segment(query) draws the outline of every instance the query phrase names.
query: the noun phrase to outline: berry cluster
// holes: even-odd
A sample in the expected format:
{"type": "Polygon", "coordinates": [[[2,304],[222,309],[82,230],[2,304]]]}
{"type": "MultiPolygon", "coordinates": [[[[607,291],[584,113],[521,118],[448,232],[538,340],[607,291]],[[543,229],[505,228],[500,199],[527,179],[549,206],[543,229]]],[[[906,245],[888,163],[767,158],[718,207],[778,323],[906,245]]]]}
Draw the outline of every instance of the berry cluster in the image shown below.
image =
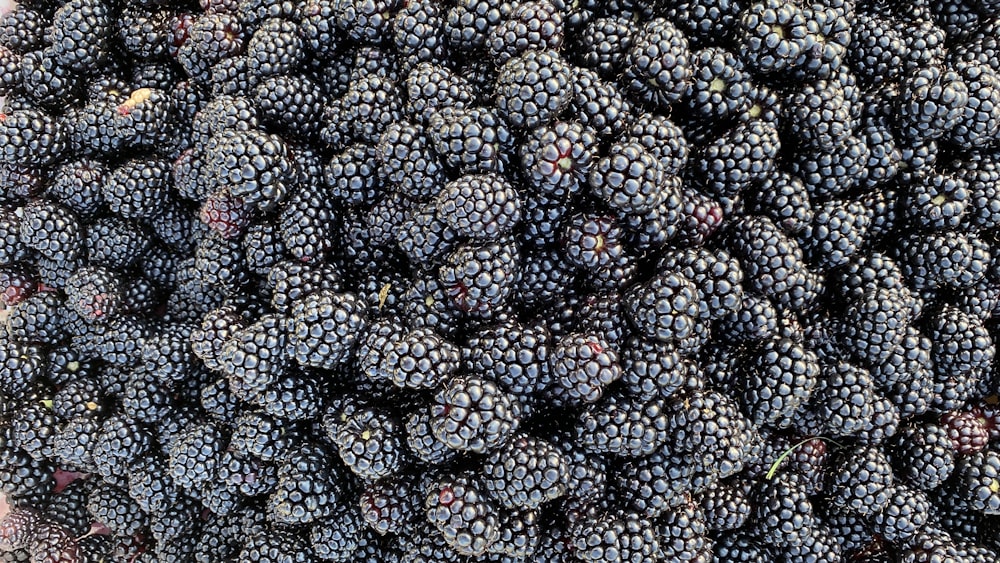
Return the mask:
{"type": "Polygon", "coordinates": [[[0,522],[0,561],[167,563],[457,563],[890,562],[995,563],[1000,557],[1000,131],[1000,2],[995,0],[89,0],[25,0],[0,20],[0,490],[12,509],[0,522]]]}

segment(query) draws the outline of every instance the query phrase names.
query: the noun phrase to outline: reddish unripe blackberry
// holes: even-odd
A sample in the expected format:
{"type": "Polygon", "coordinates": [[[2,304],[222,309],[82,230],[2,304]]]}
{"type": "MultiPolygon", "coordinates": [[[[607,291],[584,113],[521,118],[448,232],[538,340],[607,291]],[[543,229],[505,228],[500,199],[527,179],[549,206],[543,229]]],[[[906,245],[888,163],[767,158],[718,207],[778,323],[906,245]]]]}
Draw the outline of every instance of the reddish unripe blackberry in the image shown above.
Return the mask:
{"type": "Polygon", "coordinates": [[[971,411],[946,412],[940,419],[939,423],[946,431],[951,442],[951,447],[957,455],[969,455],[980,451],[988,445],[990,438],[989,431],[982,418],[971,411]]]}
{"type": "Polygon", "coordinates": [[[229,191],[224,189],[215,192],[204,202],[199,212],[199,216],[202,222],[218,232],[225,238],[241,237],[251,221],[251,208],[242,198],[233,196],[229,191]]]}

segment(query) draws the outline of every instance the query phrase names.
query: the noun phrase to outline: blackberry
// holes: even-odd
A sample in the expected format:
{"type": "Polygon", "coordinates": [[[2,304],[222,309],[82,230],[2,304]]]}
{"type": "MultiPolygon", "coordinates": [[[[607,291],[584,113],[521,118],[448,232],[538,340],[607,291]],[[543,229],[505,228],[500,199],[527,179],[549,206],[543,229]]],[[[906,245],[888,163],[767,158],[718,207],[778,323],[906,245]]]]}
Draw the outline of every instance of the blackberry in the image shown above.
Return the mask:
{"type": "Polygon", "coordinates": [[[552,378],[552,383],[547,393],[562,404],[577,405],[597,402],[603,394],[606,387],[620,378],[622,374],[617,352],[596,335],[581,333],[565,335],[556,342],[549,354],[548,363],[552,378]]]}
{"type": "Polygon", "coordinates": [[[473,377],[456,377],[446,382],[434,398],[430,411],[430,426],[435,437],[453,449],[478,453],[485,453],[500,447],[510,438],[520,425],[521,405],[511,394],[490,381],[473,377]]]}
{"type": "Polygon", "coordinates": [[[152,210],[162,209],[168,199],[170,165],[166,161],[158,160],[133,159],[113,170],[102,189],[104,200],[111,211],[125,218],[144,219],[150,216],[152,210]]]}
{"type": "Polygon", "coordinates": [[[585,25],[568,49],[576,62],[585,67],[592,69],[604,79],[613,79],[625,69],[625,62],[634,42],[634,33],[633,22],[619,14],[606,17],[594,18],[585,25]]]}
{"type": "Polygon", "coordinates": [[[582,213],[574,215],[565,221],[564,231],[562,236],[563,258],[572,265],[594,272],[610,266],[623,257],[625,253],[622,229],[614,216],[596,216],[582,213]]]}
{"type": "Polygon", "coordinates": [[[211,423],[205,423],[188,426],[178,437],[170,449],[170,457],[167,468],[170,476],[176,485],[187,490],[196,490],[205,483],[215,478],[215,474],[224,444],[224,437],[216,426],[211,423]]]}
{"type": "Polygon", "coordinates": [[[344,97],[346,116],[350,121],[355,138],[375,144],[388,125],[401,120],[403,112],[403,101],[397,93],[398,85],[378,76],[366,76],[353,82],[344,97]]]}
{"type": "Polygon", "coordinates": [[[707,195],[725,198],[735,198],[756,181],[768,177],[775,165],[775,160],[781,147],[778,131],[773,124],[758,120],[752,120],[737,125],[693,154],[688,172],[690,177],[707,195]]]}
{"type": "Polygon", "coordinates": [[[654,208],[667,197],[666,191],[662,189],[662,172],[658,165],[658,161],[642,146],[633,142],[613,144],[607,154],[595,163],[588,177],[588,182],[593,193],[612,207],[627,213],[641,213],[649,211],[654,208]]]}
{"type": "Polygon", "coordinates": [[[652,523],[634,514],[622,513],[610,513],[582,520],[571,527],[569,540],[578,559],[589,562],[603,562],[620,561],[637,562],[650,560],[660,549],[656,531],[652,523]]]}
{"type": "Polygon", "coordinates": [[[571,84],[572,92],[566,112],[585,126],[593,130],[598,139],[610,139],[627,129],[632,117],[632,106],[619,90],[614,82],[604,80],[595,72],[590,69],[580,67],[571,69],[571,84]]]}
{"type": "Polygon", "coordinates": [[[108,43],[114,31],[113,15],[109,6],[99,0],[73,0],[62,5],[52,16],[52,23],[45,37],[52,43],[58,61],[72,70],[84,73],[93,68],[99,68],[108,55],[108,43]]]}
{"type": "Polygon", "coordinates": [[[666,175],[675,175],[680,173],[687,165],[691,150],[683,130],[677,125],[665,117],[650,113],[643,113],[635,119],[628,131],[629,137],[648,149],[659,162],[662,173],[666,175]]]}
{"type": "Polygon", "coordinates": [[[902,84],[898,110],[900,125],[900,132],[906,137],[915,141],[926,141],[939,138],[949,133],[962,118],[969,103],[969,93],[968,86],[959,74],[936,65],[922,68],[905,78],[902,84]]]}
{"type": "Polygon", "coordinates": [[[968,503],[969,509],[986,514],[996,514],[1000,508],[1000,493],[996,490],[1000,481],[1000,454],[991,450],[985,450],[956,459],[955,469],[952,475],[952,487],[959,498],[968,503]]]}
{"type": "Polygon", "coordinates": [[[483,482],[486,490],[505,507],[516,510],[532,510],[559,498],[566,494],[569,477],[569,466],[562,453],[557,447],[543,440],[527,436],[520,436],[513,439],[500,449],[492,453],[486,460],[484,466],[485,477],[483,482]]]}
{"type": "Polygon", "coordinates": [[[93,219],[102,208],[103,198],[101,191],[103,185],[106,181],[108,172],[106,165],[100,161],[89,159],[81,159],[61,165],[58,169],[52,179],[52,184],[47,188],[46,193],[49,197],[74,212],[82,219],[86,220],[93,219]]]}
{"type": "Polygon", "coordinates": [[[276,419],[262,412],[252,411],[237,415],[233,424],[234,429],[229,442],[230,449],[236,454],[242,457],[250,456],[259,459],[264,462],[271,462],[283,457],[292,444],[295,434],[291,432],[289,423],[276,419]]]}
{"type": "Polygon", "coordinates": [[[36,199],[24,206],[20,222],[20,240],[24,245],[37,251],[57,262],[72,261],[80,255],[83,249],[82,226],[74,213],[61,205],[44,199],[36,199]]]}
{"type": "Polygon", "coordinates": [[[716,392],[695,392],[682,397],[674,397],[668,406],[668,433],[671,437],[672,450],[681,454],[698,454],[698,470],[704,472],[713,480],[730,477],[743,469],[744,451],[749,441],[749,424],[734,402],[716,392]]]}
{"type": "Polygon", "coordinates": [[[491,29],[486,41],[486,45],[495,63],[499,65],[506,63],[509,59],[529,50],[559,50],[563,42],[563,13],[552,3],[546,0],[518,3],[506,20],[491,29]]]}
{"type": "Polygon", "coordinates": [[[749,289],[772,299],[778,307],[796,309],[815,299],[816,283],[812,273],[805,266],[801,248],[795,240],[787,236],[769,219],[761,217],[745,217],[735,221],[729,228],[727,249],[734,257],[740,260],[749,289]]]}
{"type": "Polygon", "coordinates": [[[462,76],[442,65],[430,62],[423,62],[417,64],[406,77],[403,85],[406,89],[408,101],[405,111],[417,121],[426,124],[431,116],[440,109],[451,107],[457,110],[471,109],[477,100],[477,95],[471,84],[462,76]]]}
{"type": "Polygon", "coordinates": [[[231,195],[243,198],[245,202],[266,211],[273,209],[288,196],[291,189],[293,166],[289,158],[287,145],[279,137],[256,130],[243,131],[227,130],[217,136],[217,142],[206,148],[204,159],[206,170],[212,180],[221,184],[229,184],[231,195]]]}
{"type": "Polygon", "coordinates": [[[324,168],[324,182],[329,190],[329,195],[348,204],[371,204],[382,195],[384,187],[379,180],[382,167],[378,167],[374,161],[374,157],[378,155],[376,148],[362,143],[348,145],[342,152],[334,155],[324,168]]]}
{"type": "Polygon", "coordinates": [[[928,230],[941,230],[958,226],[962,222],[969,203],[969,194],[966,182],[962,179],[942,174],[919,175],[910,185],[904,203],[904,215],[917,229],[928,230]]]}
{"type": "Polygon", "coordinates": [[[961,147],[971,148],[994,144],[1000,129],[1000,110],[997,109],[1000,104],[1000,77],[994,69],[984,64],[962,62],[955,65],[955,69],[961,76],[969,91],[968,102],[963,111],[963,118],[958,120],[949,138],[961,147]]]}
{"type": "Polygon", "coordinates": [[[737,479],[732,481],[723,481],[718,483],[713,487],[702,493],[698,499],[699,504],[704,515],[704,522],[707,530],[717,532],[740,529],[748,520],[752,510],[749,497],[751,486],[749,482],[737,479]]]}
{"type": "Polygon", "coordinates": [[[507,302],[515,284],[520,255],[517,245],[508,239],[503,239],[481,245],[469,244],[463,245],[447,256],[444,262],[438,269],[439,279],[452,303],[459,309],[470,314],[487,315],[507,302]]]}
{"type": "Polygon", "coordinates": [[[484,496],[477,485],[469,478],[461,475],[452,477],[447,476],[432,483],[427,489],[424,505],[427,518],[434,527],[442,533],[447,544],[460,553],[469,556],[480,556],[494,543],[499,540],[500,531],[497,510],[484,496]]]}
{"type": "Polygon", "coordinates": [[[295,534],[281,533],[271,530],[265,530],[249,536],[239,552],[238,560],[250,563],[286,562],[291,563],[309,563],[314,561],[312,549],[307,541],[295,534]]]}
{"type": "Polygon", "coordinates": [[[522,168],[536,190],[555,196],[569,196],[580,192],[585,184],[596,155],[597,138],[578,123],[558,121],[553,124],[536,128],[519,148],[522,168]]]}
{"type": "Polygon", "coordinates": [[[872,520],[874,531],[889,541],[896,542],[907,541],[919,532],[930,520],[930,503],[926,496],[920,491],[909,488],[904,485],[896,485],[890,495],[890,499],[885,509],[874,515],[872,520]]]}
{"type": "Polygon", "coordinates": [[[301,300],[293,302],[290,312],[291,317],[288,332],[288,344],[291,348],[294,359],[301,365],[330,369],[346,361],[352,352],[358,333],[363,332],[366,322],[365,310],[353,294],[337,294],[331,291],[320,291],[306,296],[301,300]]]}
{"type": "Polygon", "coordinates": [[[358,550],[362,541],[363,535],[362,521],[352,510],[342,509],[325,522],[311,526],[309,533],[309,542],[312,550],[318,558],[327,561],[348,561],[358,550]]]}
{"type": "Polygon", "coordinates": [[[428,134],[436,151],[444,160],[447,165],[464,173],[487,172],[502,172],[507,168],[513,144],[513,136],[505,120],[488,108],[472,108],[464,109],[445,107],[439,111],[432,113],[428,121],[428,134]]]}
{"type": "Polygon", "coordinates": [[[691,55],[687,38],[671,21],[665,18],[657,18],[645,23],[632,37],[631,45],[624,58],[624,79],[629,87],[644,104],[665,108],[680,99],[687,89],[693,72],[688,60],[691,55]]]}
{"type": "Polygon", "coordinates": [[[276,490],[267,498],[267,511],[269,517],[282,524],[308,524],[322,519],[332,514],[337,502],[344,497],[344,477],[337,468],[330,463],[333,454],[320,446],[307,443],[290,451],[278,468],[278,482],[276,490]]]}
{"type": "Polygon", "coordinates": [[[255,89],[253,99],[260,111],[264,124],[276,130],[287,132],[290,136],[302,138],[312,138],[319,133],[320,118],[323,110],[322,100],[323,94],[319,86],[307,77],[296,75],[269,76],[262,79],[255,89]]]}
{"type": "Polygon", "coordinates": [[[126,490],[107,484],[100,484],[89,493],[87,508],[94,519],[108,527],[115,536],[130,536],[138,532],[148,524],[147,516],[127,494],[126,490]]]}
{"type": "Polygon", "coordinates": [[[750,105],[748,94],[751,87],[750,74],[739,59],[731,52],[721,47],[706,47],[693,52],[690,58],[692,71],[692,77],[682,99],[684,104],[691,113],[691,118],[695,123],[702,124],[725,120],[747,111],[750,105]]]}
{"type": "Polygon", "coordinates": [[[191,349],[205,364],[211,370],[221,370],[223,366],[220,361],[222,354],[222,349],[229,337],[238,329],[246,326],[246,322],[233,307],[224,307],[209,312],[203,319],[200,327],[191,330],[191,349]]]}
{"type": "Polygon", "coordinates": [[[500,115],[516,129],[532,129],[552,121],[568,104],[571,90],[569,86],[571,82],[572,74],[569,66],[556,51],[550,50],[528,51],[511,59],[501,67],[497,78],[496,89],[496,106],[500,115]]]}
{"type": "Polygon", "coordinates": [[[245,30],[239,18],[231,14],[204,14],[193,18],[183,26],[183,38],[179,44],[174,40],[176,46],[175,58],[188,76],[200,82],[210,83],[211,68],[217,63],[242,52],[245,46],[244,39],[245,30]]]}
{"type": "Polygon", "coordinates": [[[860,446],[846,449],[838,454],[836,463],[831,467],[837,468],[830,474],[827,491],[831,494],[831,502],[838,506],[842,506],[862,515],[872,515],[883,509],[889,501],[889,493],[894,482],[891,466],[884,452],[874,447],[860,446]]]}
{"type": "Polygon", "coordinates": [[[788,547],[801,545],[807,541],[816,518],[811,501],[800,485],[786,476],[780,476],[773,479],[765,480],[754,496],[756,504],[754,515],[756,526],[762,539],[768,543],[777,547],[788,547]]]}
{"type": "Polygon", "coordinates": [[[104,420],[94,440],[93,447],[91,454],[98,474],[110,483],[125,486],[127,477],[127,468],[134,460],[143,455],[153,447],[152,436],[141,424],[122,415],[115,415],[104,420]]]}
{"type": "Polygon", "coordinates": [[[809,33],[808,21],[804,10],[798,6],[790,5],[772,0],[767,0],[751,3],[740,15],[738,26],[738,40],[743,50],[743,58],[745,63],[754,67],[757,72],[763,74],[774,74],[787,73],[805,64],[814,39],[809,33]]]}
{"type": "Polygon", "coordinates": [[[356,474],[365,479],[372,480],[389,477],[399,472],[404,462],[402,438],[403,430],[402,425],[388,414],[371,409],[365,409],[353,414],[341,425],[336,437],[336,441],[341,459],[356,474]]]}
{"type": "Polygon", "coordinates": [[[581,413],[576,423],[577,440],[584,451],[594,454],[610,454],[625,457],[641,457],[652,453],[666,443],[668,428],[668,420],[663,403],[656,398],[647,401],[610,394],[581,413]]]}
{"type": "Polygon", "coordinates": [[[420,487],[409,478],[405,476],[401,478],[366,482],[359,500],[360,511],[365,524],[373,531],[381,535],[388,533],[398,533],[414,526],[421,515],[422,497],[420,487]]]}
{"type": "Polygon", "coordinates": [[[62,102],[76,98],[78,93],[81,82],[78,76],[57,61],[54,49],[51,48],[27,53],[21,57],[21,61],[22,87],[30,98],[41,106],[50,107],[58,106],[62,102]]]}
{"type": "Polygon", "coordinates": [[[696,287],[689,278],[678,272],[666,271],[644,284],[631,289],[624,297],[626,314],[635,327],[647,338],[668,342],[685,338],[692,334],[701,307],[699,294],[696,287]]]}
{"type": "Polygon", "coordinates": [[[279,317],[270,314],[236,332],[226,343],[222,350],[221,360],[226,375],[230,377],[230,383],[238,397],[246,398],[258,395],[272,382],[285,373],[291,361],[286,351],[287,335],[286,323],[279,317]]]}
{"type": "Polygon", "coordinates": [[[736,369],[747,383],[739,399],[744,411],[754,424],[782,425],[788,423],[788,418],[809,399],[820,375],[821,369],[815,353],[786,338],[775,338],[763,342],[758,349],[749,350],[736,369]]]}
{"type": "Polygon", "coordinates": [[[537,393],[546,387],[550,381],[548,358],[552,344],[552,336],[543,324],[524,325],[509,320],[471,335],[463,352],[463,360],[473,372],[483,374],[509,390],[525,407],[533,401],[537,393]]]}
{"type": "Polygon", "coordinates": [[[484,47],[491,31],[511,15],[514,9],[514,3],[507,0],[461,0],[448,11],[445,29],[446,35],[450,46],[463,51],[471,51],[484,47]]]}
{"type": "Polygon", "coordinates": [[[431,142],[423,128],[415,124],[402,121],[388,125],[381,136],[377,148],[377,155],[381,164],[378,171],[383,180],[393,185],[397,190],[414,199],[424,201],[437,194],[445,180],[443,164],[431,148],[431,142]]]}
{"type": "Polygon", "coordinates": [[[504,178],[491,174],[484,175],[467,175],[446,184],[436,199],[438,217],[460,236],[478,239],[495,239],[509,232],[520,220],[520,201],[516,191],[504,178]]]}
{"type": "Polygon", "coordinates": [[[792,137],[804,145],[827,151],[835,150],[853,133],[854,125],[843,86],[835,81],[819,80],[805,85],[791,94],[786,100],[783,110],[783,121],[792,137]]]}
{"type": "Polygon", "coordinates": [[[429,1],[405,3],[395,15],[393,25],[393,41],[404,62],[404,66],[417,64],[421,62],[443,62],[448,56],[448,46],[445,34],[446,12],[444,7],[429,1]]]}
{"type": "Polygon", "coordinates": [[[453,460],[458,455],[457,451],[450,448],[444,443],[435,438],[430,426],[430,417],[429,413],[419,411],[409,415],[405,421],[406,438],[409,451],[421,462],[432,465],[441,465],[453,460]]]}
{"type": "Polygon", "coordinates": [[[793,235],[800,233],[813,221],[814,211],[810,198],[811,192],[799,177],[780,171],[776,174],[769,175],[751,187],[752,192],[747,197],[751,212],[768,217],[787,233],[793,235]]]}
{"type": "Polygon", "coordinates": [[[951,412],[943,414],[940,420],[941,426],[947,431],[951,444],[951,448],[958,455],[966,455],[976,453],[987,446],[990,436],[985,420],[977,416],[974,412],[966,411],[962,412],[951,412]]]}

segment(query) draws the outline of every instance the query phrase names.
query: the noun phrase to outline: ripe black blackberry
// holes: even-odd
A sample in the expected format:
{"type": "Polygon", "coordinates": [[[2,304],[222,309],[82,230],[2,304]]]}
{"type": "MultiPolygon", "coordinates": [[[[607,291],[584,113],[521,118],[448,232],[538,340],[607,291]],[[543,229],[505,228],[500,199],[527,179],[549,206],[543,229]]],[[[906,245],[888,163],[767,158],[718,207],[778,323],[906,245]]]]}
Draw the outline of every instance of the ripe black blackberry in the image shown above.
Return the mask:
{"type": "Polygon", "coordinates": [[[227,130],[217,136],[219,141],[206,148],[204,159],[205,170],[212,182],[229,185],[233,196],[242,197],[248,204],[255,205],[262,210],[272,210],[289,195],[294,172],[287,145],[280,137],[257,130],[244,131],[227,130]]]}
{"type": "Polygon", "coordinates": [[[940,138],[949,133],[963,117],[969,101],[969,93],[968,86],[959,74],[936,65],[932,65],[918,70],[905,78],[903,82],[898,104],[899,130],[905,137],[915,141],[925,141],[940,138]]]}
{"type": "Polygon", "coordinates": [[[345,111],[355,138],[374,144],[378,142],[381,135],[389,124],[401,120],[403,115],[403,100],[398,93],[399,85],[376,75],[368,75],[353,82],[344,97],[345,111]]]}
{"type": "Polygon", "coordinates": [[[467,109],[472,107],[477,99],[477,95],[471,84],[461,75],[440,64],[429,62],[423,62],[417,64],[406,77],[403,85],[407,93],[406,111],[415,121],[426,124],[431,115],[438,110],[447,107],[458,109],[467,109]]]}
{"type": "Polygon", "coordinates": [[[403,428],[401,423],[388,414],[374,409],[364,409],[350,415],[340,427],[335,440],[341,458],[351,471],[368,481],[389,477],[396,474],[400,471],[405,460],[403,444],[403,428]]]}
{"type": "Polygon", "coordinates": [[[624,70],[626,58],[631,50],[634,39],[634,31],[633,22],[617,13],[608,17],[595,18],[588,22],[582,30],[573,36],[574,40],[568,49],[569,53],[573,60],[582,66],[593,70],[603,78],[613,79],[624,70]]]}
{"type": "Polygon", "coordinates": [[[446,36],[451,47],[465,51],[472,51],[484,47],[491,30],[511,15],[516,4],[507,0],[462,0],[448,11],[445,27],[446,36]]]}
{"type": "Polygon", "coordinates": [[[956,124],[950,135],[951,141],[963,147],[974,148],[994,144],[1000,129],[1000,78],[995,69],[985,64],[966,62],[957,62],[954,69],[960,74],[969,91],[968,103],[964,109],[962,118],[956,124]]]}
{"type": "Polygon", "coordinates": [[[303,42],[298,34],[296,25],[288,20],[277,18],[271,18],[264,21],[253,33],[246,43],[246,54],[248,58],[248,70],[259,77],[283,74],[296,70],[302,62],[306,54],[303,42]]]}
{"type": "Polygon", "coordinates": [[[696,125],[724,121],[748,110],[750,105],[748,94],[751,88],[751,76],[742,63],[732,52],[720,47],[707,47],[693,52],[690,58],[690,64],[693,70],[691,80],[682,101],[691,112],[691,119],[696,125]]]}
{"type": "Polygon", "coordinates": [[[626,129],[632,117],[632,106],[614,82],[603,79],[593,70],[581,67],[575,67],[570,70],[572,74],[570,83],[572,92],[567,108],[567,114],[591,129],[601,139],[613,138],[626,129]]]}
{"type": "Polygon", "coordinates": [[[547,328],[542,323],[525,325],[512,321],[508,321],[471,334],[462,352],[464,361],[473,372],[482,374],[494,380],[515,395],[524,406],[529,406],[550,382],[548,359],[552,338],[547,328]]]}
{"type": "Polygon", "coordinates": [[[378,148],[362,143],[347,145],[344,150],[334,155],[324,167],[323,179],[330,197],[348,204],[369,206],[382,195],[384,187],[379,178],[383,168],[377,165],[378,148]]]}
{"type": "Polygon", "coordinates": [[[393,41],[403,60],[402,66],[409,69],[421,62],[444,62],[448,54],[448,46],[445,34],[446,8],[430,1],[425,0],[403,4],[395,15],[393,23],[393,41]]]}
{"type": "Polygon", "coordinates": [[[801,144],[823,150],[832,151],[842,144],[852,133],[855,125],[850,112],[849,102],[845,95],[843,86],[834,80],[819,80],[805,85],[789,94],[783,108],[783,123],[791,136],[801,144]]]}
{"type": "Polygon", "coordinates": [[[989,368],[996,354],[995,344],[979,319],[966,314],[955,308],[947,306],[928,319],[927,334],[932,343],[931,356],[934,363],[934,376],[945,385],[940,398],[942,407],[946,409],[956,408],[975,394],[973,387],[989,368]]]}
{"type": "Polygon", "coordinates": [[[235,332],[222,348],[221,360],[224,367],[224,373],[231,378],[230,383],[238,397],[247,398],[260,394],[273,381],[285,373],[291,361],[286,349],[287,331],[281,318],[268,314],[256,322],[235,332]]]}
{"type": "Polygon", "coordinates": [[[504,506],[513,510],[533,510],[565,495],[569,478],[569,465],[559,448],[543,440],[525,435],[514,438],[503,447],[490,454],[484,464],[484,488],[494,498],[504,506]]]}
{"type": "Polygon", "coordinates": [[[624,81],[642,103],[655,107],[666,108],[681,98],[687,90],[693,71],[689,61],[691,54],[687,38],[671,21],[665,18],[656,18],[645,22],[642,27],[634,32],[630,46],[624,58],[624,81]]]}
{"type": "Polygon", "coordinates": [[[435,437],[453,449],[478,453],[486,453],[499,447],[509,440],[521,423],[521,405],[514,396],[491,381],[474,377],[455,377],[445,383],[436,395],[430,409],[430,425],[435,437]]]}
{"type": "Polygon", "coordinates": [[[305,562],[313,560],[313,551],[309,543],[297,534],[277,531],[273,529],[265,529],[249,536],[244,537],[245,542],[239,552],[238,559],[250,563],[264,563],[284,561],[293,562],[305,562]]]}
{"type": "Polygon", "coordinates": [[[849,436],[861,432],[872,418],[875,403],[874,386],[870,374],[865,370],[850,364],[842,363],[822,365],[821,376],[816,387],[810,397],[809,408],[824,430],[824,435],[831,435],[835,437],[849,436]]]}
{"type": "Polygon", "coordinates": [[[575,427],[576,438],[582,450],[588,453],[600,455],[607,454],[623,457],[641,457],[652,453],[665,444],[668,438],[668,422],[667,413],[663,403],[658,397],[648,400],[616,395],[608,395],[594,405],[590,405],[578,416],[575,427]]]}
{"type": "Polygon", "coordinates": [[[563,258],[569,263],[590,272],[595,272],[612,265],[622,258],[625,252],[622,228],[614,216],[598,216],[582,213],[572,215],[564,223],[561,241],[563,258]]]}
{"type": "Polygon", "coordinates": [[[494,543],[499,540],[500,531],[497,510],[489,500],[481,493],[478,485],[470,478],[464,475],[443,477],[427,487],[424,505],[426,516],[430,523],[442,533],[447,544],[460,553],[469,556],[480,556],[494,543]]]}
{"type": "Polygon", "coordinates": [[[443,164],[432,149],[430,140],[421,126],[404,121],[388,125],[380,138],[376,150],[380,165],[378,172],[382,179],[406,195],[416,200],[424,201],[437,194],[445,180],[443,164]]]}
{"type": "Polygon", "coordinates": [[[951,487],[958,499],[967,503],[970,510],[986,514],[996,514],[1000,507],[1000,491],[997,491],[997,485],[1000,480],[1000,454],[992,450],[985,450],[956,459],[955,469],[952,475],[951,487]]]}
{"type": "Polygon", "coordinates": [[[497,77],[495,102],[499,114],[516,129],[532,129],[552,121],[567,105],[572,91],[570,87],[572,76],[570,67],[558,52],[551,50],[528,51],[511,59],[502,66],[497,77]]]}
{"type": "Polygon", "coordinates": [[[658,263],[658,271],[676,271],[694,283],[698,291],[699,318],[706,320],[716,320],[737,309],[741,306],[743,294],[742,284],[744,275],[738,261],[723,250],[690,249],[667,252],[658,263]]]}
{"type": "Polygon", "coordinates": [[[491,29],[486,40],[486,47],[497,66],[506,63],[509,59],[529,50],[559,50],[563,42],[563,14],[558,7],[548,0],[518,3],[506,20],[491,29]]]}
{"type": "Polygon", "coordinates": [[[510,232],[521,219],[519,195],[512,185],[502,177],[493,174],[467,175],[446,184],[436,198],[437,215],[458,235],[474,239],[495,239],[510,232]]]}
{"type": "Polygon", "coordinates": [[[502,172],[506,170],[512,154],[514,139],[506,121],[490,108],[478,107],[463,109],[446,107],[431,114],[428,121],[428,134],[433,144],[434,148],[447,165],[464,173],[489,172],[502,172]]]}
{"type": "Polygon", "coordinates": [[[789,424],[789,419],[809,398],[815,386],[821,370],[816,354],[787,338],[773,338],[762,343],[758,348],[747,351],[737,368],[737,372],[747,380],[739,398],[744,411],[753,423],[781,426],[789,424]]]}
{"type": "Polygon", "coordinates": [[[903,342],[912,311],[904,293],[888,289],[874,289],[848,302],[844,320],[837,323],[837,338],[839,343],[865,366],[879,366],[886,363],[899,345],[903,342]]]}
{"type": "Polygon", "coordinates": [[[363,332],[366,322],[366,310],[353,294],[338,294],[331,291],[320,291],[307,295],[303,299],[294,301],[289,312],[291,316],[288,331],[288,344],[291,348],[293,358],[302,365],[327,369],[331,369],[347,360],[351,353],[358,334],[363,332]]]}
{"type": "Polygon", "coordinates": [[[597,155],[597,138],[579,123],[558,121],[550,125],[536,128],[519,148],[522,169],[535,189],[554,196],[568,197],[580,192],[585,184],[593,162],[597,155]]]}
{"type": "Polygon", "coordinates": [[[788,234],[795,235],[812,223],[814,211],[810,199],[810,193],[805,184],[799,177],[781,171],[768,175],[750,188],[751,192],[747,198],[748,210],[756,214],[769,217],[788,234]]]}
{"type": "Polygon", "coordinates": [[[774,124],[760,120],[751,120],[737,125],[692,154],[690,166],[686,177],[709,196],[724,198],[734,198],[757,181],[763,180],[769,176],[775,165],[775,160],[781,148],[781,143],[778,132],[774,124]]]}
{"type": "Polygon", "coordinates": [[[593,193],[613,208],[628,213],[642,213],[650,211],[666,198],[668,194],[661,188],[663,173],[656,158],[640,144],[633,142],[625,142],[612,145],[604,157],[596,161],[588,177],[588,182],[593,193]]]}
{"type": "Polygon", "coordinates": [[[918,533],[931,519],[931,506],[929,500],[923,492],[908,487],[904,485],[895,485],[889,497],[889,502],[886,507],[872,518],[874,532],[892,542],[905,542],[918,533]]]}
{"type": "Polygon", "coordinates": [[[796,241],[785,234],[767,217],[744,217],[736,221],[729,227],[727,248],[734,257],[739,259],[744,271],[744,277],[750,289],[772,299],[781,308],[797,309],[815,299],[819,287],[814,275],[805,266],[802,250],[796,241]]]}
{"type": "Polygon", "coordinates": [[[691,335],[700,313],[701,303],[697,288],[692,281],[680,272],[666,271],[644,284],[634,287],[624,296],[626,314],[634,326],[645,336],[651,339],[667,342],[683,339],[691,335]]]}
{"type": "Polygon", "coordinates": [[[187,490],[195,491],[207,482],[215,478],[215,472],[225,446],[225,439],[216,425],[211,422],[187,426],[171,447],[167,469],[171,478],[177,486],[187,490]]]}
{"type": "Polygon", "coordinates": [[[579,405],[597,402],[603,394],[606,387],[621,377],[621,368],[619,364],[617,352],[596,335],[581,333],[565,335],[557,341],[550,352],[548,362],[553,382],[547,392],[559,403],[569,405],[579,405]]]}
{"type": "Polygon", "coordinates": [[[569,540],[577,558],[587,562],[600,563],[609,563],[613,561],[648,561],[657,553],[661,553],[657,530],[650,521],[630,513],[608,513],[600,515],[595,515],[575,523],[569,532],[569,540]]]}
{"type": "Polygon", "coordinates": [[[508,301],[515,284],[520,260],[520,253],[516,243],[508,238],[504,238],[497,241],[479,245],[469,243],[461,246],[447,256],[444,262],[438,269],[438,278],[455,307],[468,314],[486,316],[499,309],[508,301]]]}
{"type": "Polygon", "coordinates": [[[839,451],[832,465],[833,470],[829,474],[827,490],[833,504],[844,507],[861,515],[872,515],[883,509],[887,505],[894,480],[891,464],[883,451],[877,447],[865,446],[858,446],[839,451]]]}
{"type": "Polygon", "coordinates": [[[95,437],[91,454],[97,473],[110,483],[116,483],[123,486],[126,484],[128,465],[153,447],[153,439],[150,433],[143,425],[122,415],[115,415],[104,420],[100,427],[100,431],[95,437]]]}
{"type": "Polygon", "coordinates": [[[255,87],[253,99],[259,109],[263,123],[274,130],[279,130],[293,137],[304,138],[311,138],[318,134],[322,116],[324,95],[319,86],[307,77],[293,74],[280,76],[267,76],[255,87]]]}
{"type": "Polygon", "coordinates": [[[343,502],[347,481],[340,468],[331,463],[334,458],[334,453],[319,445],[307,442],[289,451],[278,468],[278,482],[276,490],[267,499],[266,504],[268,517],[281,524],[307,524],[320,520],[332,514],[337,505],[338,501],[343,502]]]}

